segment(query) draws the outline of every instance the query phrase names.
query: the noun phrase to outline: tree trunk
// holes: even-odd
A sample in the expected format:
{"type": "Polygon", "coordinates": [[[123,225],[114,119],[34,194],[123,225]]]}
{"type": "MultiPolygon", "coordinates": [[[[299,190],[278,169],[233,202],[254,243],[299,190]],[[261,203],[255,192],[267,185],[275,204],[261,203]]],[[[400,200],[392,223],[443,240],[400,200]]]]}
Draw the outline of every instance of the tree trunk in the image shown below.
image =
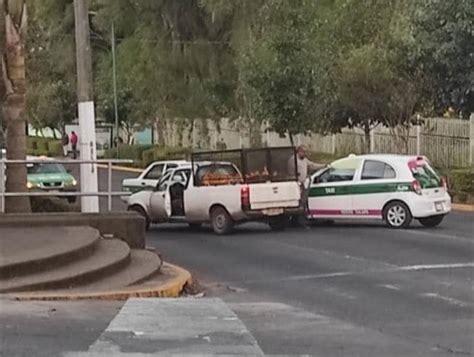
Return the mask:
{"type": "Polygon", "coordinates": [[[165,126],[162,119],[160,117],[156,117],[155,120],[155,127],[157,138],[157,144],[162,147],[164,147],[166,143],[165,140],[165,126]]]}
{"type": "Polygon", "coordinates": [[[370,123],[366,122],[364,125],[363,130],[364,128],[365,146],[365,152],[366,154],[370,154],[371,152],[371,128],[370,123]]]}
{"type": "Polygon", "coordinates": [[[289,131],[288,133],[291,145],[293,147],[295,146],[294,142],[294,138],[293,134],[289,131]]]}
{"type": "MultiPolygon", "coordinates": [[[[5,99],[2,105],[2,112],[6,125],[6,137],[7,159],[12,160],[26,160],[26,112],[25,108],[26,98],[25,48],[27,19],[26,4],[24,0],[2,2],[0,14],[3,18],[0,24],[5,25],[4,39],[1,44],[2,48],[1,57],[2,82],[5,89],[5,99]]],[[[25,164],[8,164],[7,173],[6,192],[27,192],[27,170],[25,164]]],[[[11,197],[6,199],[6,206],[7,212],[31,212],[30,201],[28,197],[11,197]]]]}

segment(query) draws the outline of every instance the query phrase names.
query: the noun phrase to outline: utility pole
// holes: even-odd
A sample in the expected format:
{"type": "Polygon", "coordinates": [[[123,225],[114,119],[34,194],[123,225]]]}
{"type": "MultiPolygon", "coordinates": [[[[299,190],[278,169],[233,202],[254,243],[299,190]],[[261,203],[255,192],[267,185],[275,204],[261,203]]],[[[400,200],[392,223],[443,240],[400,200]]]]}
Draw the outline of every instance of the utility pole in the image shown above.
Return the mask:
{"type": "MultiPolygon", "coordinates": [[[[88,11],[87,0],[74,0],[75,26],[76,50],[77,76],[77,90],[79,121],[79,142],[80,156],[81,160],[96,160],[96,144],[95,121],[95,113],[93,97],[92,60],[90,42],[89,15],[88,11]]],[[[82,164],[80,167],[81,189],[81,193],[89,193],[98,192],[98,177],[96,164],[82,164]]],[[[81,196],[81,202],[82,212],[99,212],[99,200],[97,196],[91,197],[87,197],[81,196]]]]}
{"type": "Polygon", "coordinates": [[[117,153],[119,153],[119,124],[118,109],[117,94],[116,61],[116,54],[115,31],[114,24],[112,21],[111,30],[111,40],[112,54],[113,76],[113,86],[114,104],[115,126],[115,141],[117,148],[117,153]]]}

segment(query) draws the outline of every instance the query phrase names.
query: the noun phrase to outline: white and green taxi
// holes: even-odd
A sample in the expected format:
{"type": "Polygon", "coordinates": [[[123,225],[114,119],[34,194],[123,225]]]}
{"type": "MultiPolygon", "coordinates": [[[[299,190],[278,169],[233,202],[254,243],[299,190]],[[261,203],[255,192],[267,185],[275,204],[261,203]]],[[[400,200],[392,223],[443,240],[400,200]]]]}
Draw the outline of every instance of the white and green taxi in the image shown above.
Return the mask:
{"type": "Polygon", "coordinates": [[[319,171],[310,178],[308,202],[308,218],[329,220],[362,218],[367,219],[383,219],[390,228],[405,228],[409,226],[413,219],[417,219],[423,226],[434,227],[440,224],[445,216],[451,211],[451,198],[448,193],[446,180],[439,175],[431,165],[426,157],[416,156],[388,155],[367,155],[361,156],[352,155],[334,162],[326,168],[319,171]]]}

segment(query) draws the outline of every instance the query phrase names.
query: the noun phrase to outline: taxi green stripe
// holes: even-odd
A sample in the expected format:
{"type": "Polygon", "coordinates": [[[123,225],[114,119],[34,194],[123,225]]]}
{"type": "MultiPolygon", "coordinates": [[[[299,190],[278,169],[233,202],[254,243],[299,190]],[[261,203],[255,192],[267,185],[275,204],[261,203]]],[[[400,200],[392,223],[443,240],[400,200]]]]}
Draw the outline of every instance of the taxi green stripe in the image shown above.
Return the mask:
{"type": "Polygon", "coordinates": [[[373,194],[383,193],[404,192],[409,192],[413,191],[412,187],[410,182],[396,182],[394,183],[377,183],[369,184],[351,185],[335,186],[315,187],[311,188],[309,193],[309,197],[316,197],[335,196],[350,195],[373,194]]]}

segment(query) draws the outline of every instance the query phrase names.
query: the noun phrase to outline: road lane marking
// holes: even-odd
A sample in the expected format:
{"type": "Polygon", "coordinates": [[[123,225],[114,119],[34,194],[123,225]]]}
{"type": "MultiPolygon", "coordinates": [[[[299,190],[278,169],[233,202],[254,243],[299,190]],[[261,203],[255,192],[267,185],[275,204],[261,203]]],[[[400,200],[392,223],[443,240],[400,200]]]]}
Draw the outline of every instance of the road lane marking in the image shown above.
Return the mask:
{"type": "Polygon", "coordinates": [[[399,287],[394,285],[388,284],[381,284],[377,286],[391,290],[399,291],[400,289],[399,287]]]}
{"type": "Polygon", "coordinates": [[[466,263],[434,264],[422,265],[399,266],[394,268],[386,269],[370,269],[354,272],[348,271],[318,274],[295,275],[274,279],[257,279],[244,281],[247,284],[266,282],[281,282],[294,281],[313,280],[334,278],[361,275],[365,273],[387,273],[408,272],[412,272],[432,270],[459,269],[474,268],[474,262],[468,262],[466,263]]]}
{"type": "Polygon", "coordinates": [[[438,238],[444,239],[455,240],[472,244],[474,244],[474,239],[469,239],[469,238],[456,235],[444,234],[435,234],[431,231],[425,231],[417,229],[413,229],[411,230],[406,230],[407,233],[411,233],[412,234],[438,238]]]}
{"type": "Polygon", "coordinates": [[[444,296],[437,293],[422,293],[424,294],[420,294],[420,296],[440,300],[448,303],[451,305],[453,305],[461,307],[467,307],[469,304],[460,300],[453,298],[444,296]]]}
{"type": "Polygon", "coordinates": [[[397,271],[413,271],[430,270],[451,269],[469,268],[474,267],[474,262],[468,262],[467,263],[463,263],[441,264],[420,265],[404,266],[394,269],[397,271]]]}

